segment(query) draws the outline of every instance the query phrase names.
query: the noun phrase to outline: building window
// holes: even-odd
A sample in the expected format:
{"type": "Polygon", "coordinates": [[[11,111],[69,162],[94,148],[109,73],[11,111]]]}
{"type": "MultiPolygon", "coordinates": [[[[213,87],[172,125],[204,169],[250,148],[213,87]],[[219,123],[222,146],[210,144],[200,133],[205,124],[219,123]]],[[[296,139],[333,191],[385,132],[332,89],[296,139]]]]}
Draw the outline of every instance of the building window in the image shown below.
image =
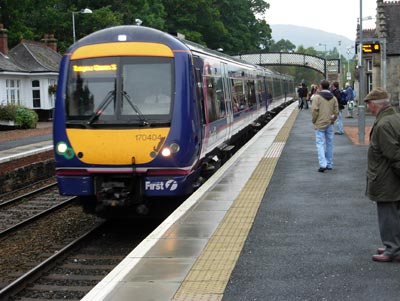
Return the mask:
{"type": "Polygon", "coordinates": [[[372,72],[372,60],[366,60],[367,64],[367,71],[372,72]]]}
{"type": "Polygon", "coordinates": [[[367,76],[367,93],[368,93],[372,91],[372,73],[367,73],[366,78],[367,76]]]}
{"type": "Polygon", "coordinates": [[[6,96],[7,104],[20,105],[20,80],[16,80],[8,79],[10,80],[6,80],[6,96]]]}
{"type": "Polygon", "coordinates": [[[40,81],[38,80],[33,80],[32,83],[32,94],[33,104],[33,108],[39,108],[41,107],[40,94],[40,81]]]}

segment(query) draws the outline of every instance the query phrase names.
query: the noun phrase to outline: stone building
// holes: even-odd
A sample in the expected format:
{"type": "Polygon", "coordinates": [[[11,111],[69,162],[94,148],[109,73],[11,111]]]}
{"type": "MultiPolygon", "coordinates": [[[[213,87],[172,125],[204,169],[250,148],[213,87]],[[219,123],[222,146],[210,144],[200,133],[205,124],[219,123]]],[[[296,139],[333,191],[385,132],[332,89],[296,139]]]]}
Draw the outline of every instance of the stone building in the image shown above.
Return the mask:
{"type": "MultiPolygon", "coordinates": [[[[363,52],[362,56],[363,62],[363,94],[364,96],[374,88],[385,86],[391,95],[391,102],[398,104],[400,97],[400,86],[399,82],[400,76],[400,29],[399,25],[400,13],[400,1],[390,1],[376,0],[377,6],[375,28],[363,30],[362,38],[363,44],[379,44],[380,48],[380,52],[363,52]]],[[[359,73],[356,69],[356,86],[357,92],[359,85],[359,73]]],[[[357,44],[359,44],[360,38],[360,27],[358,24],[357,35],[357,44]]]]}
{"type": "Polygon", "coordinates": [[[54,107],[55,99],[55,89],[59,72],[59,67],[62,57],[57,51],[57,41],[53,35],[45,35],[41,42],[23,40],[17,45],[11,49],[8,48],[8,40],[7,29],[4,29],[2,24],[0,24],[0,105],[13,104],[24,106],[35,110],[38,114],[40,120],[44,120],[52,118],[52,111],[54,107]]]}

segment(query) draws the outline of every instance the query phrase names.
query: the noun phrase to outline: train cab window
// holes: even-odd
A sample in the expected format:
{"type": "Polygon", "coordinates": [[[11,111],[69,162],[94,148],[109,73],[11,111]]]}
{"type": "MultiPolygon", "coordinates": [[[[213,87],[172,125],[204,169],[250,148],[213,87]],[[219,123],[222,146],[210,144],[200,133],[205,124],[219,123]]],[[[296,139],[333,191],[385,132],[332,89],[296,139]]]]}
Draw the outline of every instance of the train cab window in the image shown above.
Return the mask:
{"type": "Polygon", "coordinates": [[[87,122],[100,124],[105,123],[111,124],[128,123],[161,123],[170,122],[172,106],[173,84],[173,62],[171,58],[148,57],[109,57],[105,58],[85,59],[71,61],[71,65],[68,79],[66,103],[68,120],[82,120],[87,122]]]}

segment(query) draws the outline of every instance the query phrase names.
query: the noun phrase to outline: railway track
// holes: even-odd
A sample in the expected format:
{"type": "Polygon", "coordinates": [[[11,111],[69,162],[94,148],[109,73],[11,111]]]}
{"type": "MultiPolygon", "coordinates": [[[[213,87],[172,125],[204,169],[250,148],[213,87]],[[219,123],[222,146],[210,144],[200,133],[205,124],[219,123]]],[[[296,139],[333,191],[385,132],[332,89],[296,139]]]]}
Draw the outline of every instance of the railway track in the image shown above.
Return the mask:
{"type": "Polygon", "coordinates": [[[12,199],[30,192],[31,191],[38,190],[41,188],[56,184],[56,178],[52,177],[47,179],[38,181],[25,187],[14,190],[13,191],[0,194],[0,205],[5,202],[12,199]]]}
{"type": "MultiPolygon", "coordinates": [[[[3,202],[0,207],[0,289],[5,287],[29,271],[32,267],[40,264],[59,252],[73,241],[94,227],[101,219],[83,213],[81,206],[75,197],[60,197],[54,184],[3,202]]],[[[4,300],[1,296],[0,300],[4,300]]]]}
{"type": "Polygon", "coordinates": [[[124,258],[130,253],[132,249],[157,226],[157,224],[146,222],[139,224],[130,222],[124,223],[102,222],[95,226],[51,257],[47,259],[23,275],[0,291],[0,300],[79,300],[88,292],[124,258]],[[140,231],[132,231],[132,229],[140,229],[140,231]]]}
{"type": "Polygon", "coordinates": [[[76,197],[63,197],[59,195],[55,184],[53,183],[36,189],[27,188],[19,192],[17,197],[9,199],[3,198],[0,204],[0,300],[17,300],[26,298],[30,300],[79,300],[119,263],[149,233],[155,228],[157,224],[142,221],[143,224],[137,224],[115,227],[112,223],[84,213],[76,197]]]}
{"type": "Polygon", "coordinates": [[[51,184],[40,188],[11,199],[4,201],[0,204],[0,240],[8,234],[18,230],[20,227],[28,225],[36,220],[76,201],[76,197],[64,197],[59,195],[55,184],[51,184]]]}

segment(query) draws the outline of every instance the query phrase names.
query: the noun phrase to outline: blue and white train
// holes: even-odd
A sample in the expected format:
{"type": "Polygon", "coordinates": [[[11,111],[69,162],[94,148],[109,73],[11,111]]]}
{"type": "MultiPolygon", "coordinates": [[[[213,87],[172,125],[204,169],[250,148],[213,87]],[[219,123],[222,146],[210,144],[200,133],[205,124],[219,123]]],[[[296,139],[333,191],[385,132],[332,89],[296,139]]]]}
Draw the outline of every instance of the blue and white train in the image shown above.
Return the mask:
{"type": "Polygon", "coordinates": [[[238,146],[242,139],[264,120],[269,111],[285,102],[290,102],[296,96],[293,78],[233,58],[155,29],[139,26],[119,26],[102,30],[87,36],[70,47],[62,59],[58,82],[54,123],[54,144],[56,163],[56,175],[61,195],[79,195],[91,206],[104,209],[121,208],[142,208],[156,198],[184,196],[193,192],[210,169],[215,168],[231,149],[238,146]]]}

